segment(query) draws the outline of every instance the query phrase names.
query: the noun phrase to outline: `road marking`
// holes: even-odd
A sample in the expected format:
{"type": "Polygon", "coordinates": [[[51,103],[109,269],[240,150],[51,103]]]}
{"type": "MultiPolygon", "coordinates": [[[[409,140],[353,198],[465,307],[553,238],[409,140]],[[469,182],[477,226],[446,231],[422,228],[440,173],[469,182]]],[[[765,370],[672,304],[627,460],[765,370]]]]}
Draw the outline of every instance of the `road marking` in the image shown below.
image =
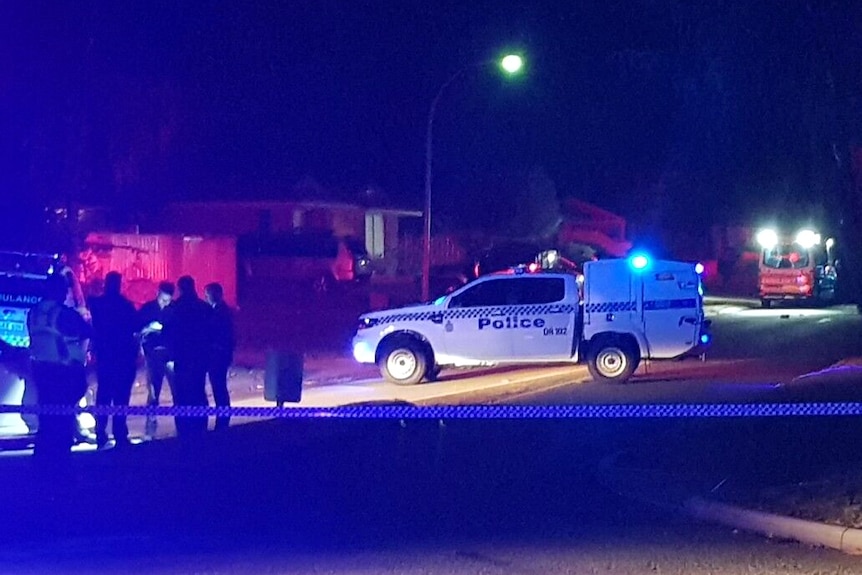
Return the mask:
{"type": "Polygon", "coordinates": [[[492,401],[489,403],[495,403],[500,402],[511,403],[523,398],[550,392],[563,388],[588,383],[592,380],[588,377],[583,377],[579,379],[563,382],[539,389],[527,390],[515,393],[499,398],[499,400],[492,401]]]}
{"type": "MultiPolygon", "coordinates": [[[[519,378],[514,380],[506,379],[494,384],[468,389],[457,390],[447,393],[438,394],[424,398],[416,398],[415,401],[424,401],[438,399],[460,395],[466,395],[494,390],[502,387],[511,386],[518,384],[523,384],[570,375],[573,368],[581,368],[577,370],[580,371],[586,369],[581,366],[573,366],[562,371],[556,371],[552,373],[545,373],[536,375],[531,377],[519,378]]],[[[560,386],[583,382],[582,380],[576,380],[564,382],[550,388],[544,388],[541,390],[527,390],[523,392],[514,393],[513,396],[534,392],[536,393],[546,391],[560,386]]]]}

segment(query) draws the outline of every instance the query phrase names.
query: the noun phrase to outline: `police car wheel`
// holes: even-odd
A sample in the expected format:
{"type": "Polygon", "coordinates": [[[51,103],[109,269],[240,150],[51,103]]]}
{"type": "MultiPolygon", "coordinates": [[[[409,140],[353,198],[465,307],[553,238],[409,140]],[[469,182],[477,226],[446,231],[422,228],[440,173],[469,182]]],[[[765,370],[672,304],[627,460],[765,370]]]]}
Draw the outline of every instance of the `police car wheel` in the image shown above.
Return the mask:
{"type": "Polygon", "coordinates": [[[389,381],[401,385],[414,385],[419,383],[425,378],[427,370],[427,361],[424,352],[416,345],[407,343],[393,346],[382,357],[380,361],[381,374],[389,381]]]}
{"type": "Polygon", "coordinates": [[[598,381],[612,383],[620,383],[628,380],[637,367],[638,358],[624,345],[615,342],[600,345],[591,355],[588,366],[590,372],[593,378],[598,381]]]}

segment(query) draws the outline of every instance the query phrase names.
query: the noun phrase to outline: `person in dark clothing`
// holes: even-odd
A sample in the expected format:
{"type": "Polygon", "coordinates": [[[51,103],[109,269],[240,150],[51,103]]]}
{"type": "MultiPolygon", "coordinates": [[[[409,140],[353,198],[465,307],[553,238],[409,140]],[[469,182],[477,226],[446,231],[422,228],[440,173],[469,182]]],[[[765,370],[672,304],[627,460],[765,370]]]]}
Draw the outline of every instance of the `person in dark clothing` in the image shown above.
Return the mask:
{"type": "MultiPolygon", "coordinates": [[[[171,304],[175,291],[174,284],[170,282],[160,282],[156,298],[144,304],[138,312],[138,326],[146,367],[148,390],[147,406],[159,407],[163,382],[167,379],[172,398],[175,394],[173,372],[168,369],[169,355],[162,330],[164,322],[165,309],[171,304]]],[[[148,416],[146,421],[145,438],[152,439],[155,435],[157,428],[158,420],[156,416],[148,416]]]]}
{"type": "MultiPolygon", "coordinates": [[[[189,276],[182,276],[177,283],[179,297],[164,312],[163,335],[173,364],[175,395],[174,406],[207,406],[206,385],[207,362],[211,345],[210,329],[213,310],[197,294],[194,280],[189,276]]],[[[181,438],[196,437],[207,430],[207,417],[177,416],[175,420],[178,434],[181,438]]]]}
{"type": "MultiPolygon", "coordinates": [[[[92,328],[77,311],[64,305],[67,294],[67,284],[61,276],[51,276],[48,280],[46,297],[29,312],[27,321],[30,338],[31,376],[36,388],[39,406],[76,406],[88,390],[85,370],[87,341],[92,335],[92,328]]],[[[40,414],[34,454],[41,460],[55,460],[58,456],[70,455],[76,428],[76,418],[74,413],[60,415],[40,414]]]]}
{"type": "MultiPolygon", "coordinates": [[[[135,336],[137,325],[137,312],[133,304],[121,294],[122,276],[117,272],[110,272],[105,276],[105,294],[92,300],[91,311],[94,331],[93,348],[96,364],[97,384],[96,405],[128,406],[137,370],[138,344],[135,336]]],[[[129,446],[129,434],[125,415],[114,415],[112,423],[112,430],[116,447],[129,446]]],[[[108,442],[107,426],[109,417],[101,415],[96,417],[96,429],[97,443],[101,449],[106,447],[108,442]]]]}
{"type": "MultiPolygon", "coordinates": [[[[205,288],[206,301],[213,309],[210,332],[211,336],[211,344],[208,362],[208,373],[210,385],[216,406],[223,407],[230,407],[230,398],[228,386],[228,371],[232,363],[235,346],[235,338],[232,311],[225,301],[223,287],[217,283],[210,283],[205,288]]],[[[230,416],[216,418],[215,430],[223,430],[229,427],[230,416]]]]}

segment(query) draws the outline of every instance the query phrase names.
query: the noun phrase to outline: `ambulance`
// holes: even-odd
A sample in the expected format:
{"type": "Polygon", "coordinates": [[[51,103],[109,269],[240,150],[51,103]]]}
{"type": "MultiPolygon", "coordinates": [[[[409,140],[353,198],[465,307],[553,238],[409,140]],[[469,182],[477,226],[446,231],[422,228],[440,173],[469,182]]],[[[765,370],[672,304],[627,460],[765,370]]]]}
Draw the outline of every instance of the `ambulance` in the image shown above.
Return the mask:
{"type": "MultiPolygon", "coordinates": [[[[45,297],[50,276],[59,274],[67,281],[67,305],[77,310],[85,319],[89,319],[82,288],[61,254],[36,252],[0,251],[0,403],[7,405],[35,404],[36,399],[34,387],[24,384],[29,371],[29,345],[30,341],[27,320],[30,310],[45,297]]],[[[15,413],[0,414],[0,436],[18,436],[32,434],[38,426],[37,416],[15,413]]],[[[86,435],[94,428],[95,422],[91,414],[83,413],[78,417],[79,432],[86,435]]],[[[85,407],[93,402],[92,394],[88,391],[87,396],[81,400],[80,406],[85,407]]]]}
{"type": "Polygon", "coordinates": [[[362,314],[353,343],[353,355],[358,362],[378,365],[385,379],[396,384],[410,385],[435,379],[443,368],[525,364],[553,364],[586,361],[593,379],[604,382],[627,382],[642,360],[669,359],[700,354],[710,342],[709,323],[704,316],[700,265],[674,261],[654,261],[641,253],[628,258],[586,262],[582,274],[518,267],[514,272],[483,276],[432,303],[362,314]]]}

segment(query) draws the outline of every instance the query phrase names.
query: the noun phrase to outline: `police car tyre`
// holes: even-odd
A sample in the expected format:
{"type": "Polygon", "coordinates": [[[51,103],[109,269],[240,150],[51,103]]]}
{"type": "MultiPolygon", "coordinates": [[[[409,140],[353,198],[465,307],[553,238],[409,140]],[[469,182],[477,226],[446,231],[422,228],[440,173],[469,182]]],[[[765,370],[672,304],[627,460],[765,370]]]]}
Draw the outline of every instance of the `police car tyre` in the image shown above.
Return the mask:
{"type": "Polygon", "coordinates": [[[628,380],[636,369],[640,359],[639,354],[631,345],[624,341],[612,339],[599,341],[592,350],[589,356],[588,367],[590,374],[596,381],[610,383],[622,383],[628,380]]]}
{"type": "Polygon", "coordinates": [[[390,382],[401,385],[414,385],[420,383],[425,377],[428,370],[428,362],[424,351],[418,342],[398,341],[388,346],[381,355],[379,365],[383,377],[390,382]]]}

